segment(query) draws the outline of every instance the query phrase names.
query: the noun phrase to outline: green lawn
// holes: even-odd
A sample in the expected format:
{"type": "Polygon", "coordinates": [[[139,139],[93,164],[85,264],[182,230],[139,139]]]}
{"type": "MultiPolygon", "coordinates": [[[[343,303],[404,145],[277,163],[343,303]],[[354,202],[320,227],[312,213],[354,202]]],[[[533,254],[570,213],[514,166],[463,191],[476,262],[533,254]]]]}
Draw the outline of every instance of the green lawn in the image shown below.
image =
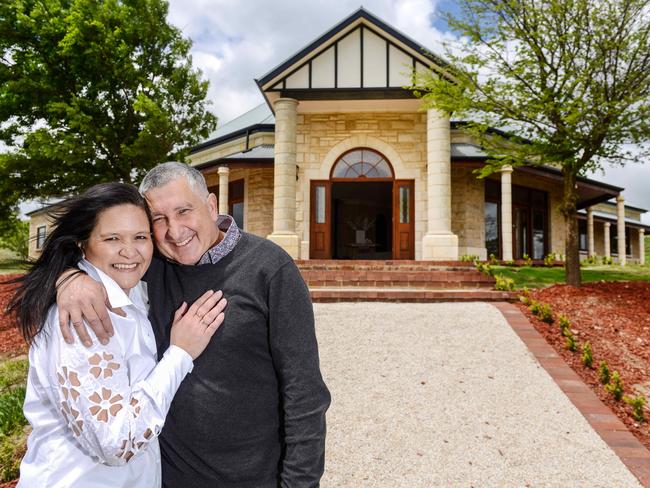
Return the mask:
{"type": "Polygon", "coordinates": [[[28,365],[28,360],[24,358],[18,358],[0,359],[0,483],[12,480],[18,477],[20,462],[24,454],[27,435],[25,428],[27,422],[23,414],[23,406],[28,365]]]}
{"type": "Polygon", "coordinates": [[[5,249],[0,249],[0,275],[4,274],[19,273],[23,272],[27,269],[27,265],[22,261],[18,259],[14,254],[9,251],[5,249]]]}
{"type": "MultiPolygon", "coordinates": [[[[518,290],[524,287],[533,288],[538,288],[558,283],[565,283],[565,273],[564,268],[558,267],[549,268],[543,267],[521,267],[491,266],[496,275],[500,274],[515,281],[515,286],[518,290]]],[[[647,264],[643,266],[637,265],[629,265],[622,267],[614,265],[606,266],[601,265],[585,266],[581,268],[582,281],[587,282],[602,281],[600,280],[611,281],[646,280],[650,282],[650,265],[647,264]]]]}

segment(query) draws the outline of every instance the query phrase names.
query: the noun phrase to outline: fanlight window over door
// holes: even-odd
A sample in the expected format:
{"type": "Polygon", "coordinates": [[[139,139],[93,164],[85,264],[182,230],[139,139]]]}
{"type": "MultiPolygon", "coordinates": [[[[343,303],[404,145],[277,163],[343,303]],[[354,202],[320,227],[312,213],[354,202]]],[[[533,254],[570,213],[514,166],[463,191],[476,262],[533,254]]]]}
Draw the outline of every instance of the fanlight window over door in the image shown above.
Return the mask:
{"type": "Polygon", "coordinates": [[[383,156],[377,152],[369,149],[355,149],[343,155],[335,164],[332,174],[332,178],[392,178],[393,174],[390,166],[383,156]]]}

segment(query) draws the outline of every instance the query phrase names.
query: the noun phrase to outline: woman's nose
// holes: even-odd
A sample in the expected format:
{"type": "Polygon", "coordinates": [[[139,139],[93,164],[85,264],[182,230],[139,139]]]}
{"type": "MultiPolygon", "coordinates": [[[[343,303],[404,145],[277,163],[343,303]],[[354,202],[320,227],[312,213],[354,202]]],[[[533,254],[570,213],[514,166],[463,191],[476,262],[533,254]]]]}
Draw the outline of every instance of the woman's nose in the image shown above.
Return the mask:
{"type": "Polygon", "coordinates": [[[122,247],[120,251],[120,255],[124,257],[131,257],[135,256],[136,252],[133,246],[127,244],[122,247]]]}

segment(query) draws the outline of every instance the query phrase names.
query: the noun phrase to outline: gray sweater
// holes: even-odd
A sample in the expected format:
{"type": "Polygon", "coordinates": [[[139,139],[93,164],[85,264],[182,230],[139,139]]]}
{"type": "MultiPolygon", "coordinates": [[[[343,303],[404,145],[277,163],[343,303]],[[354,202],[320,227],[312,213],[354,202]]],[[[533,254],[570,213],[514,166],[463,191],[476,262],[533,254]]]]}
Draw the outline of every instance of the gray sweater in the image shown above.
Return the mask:
{"type": "Polygon", "coordinates": [[[324,468],[325,414],[331,400],[320,372],[312,306],[307,288],[293,260],[280,248],[269,241],[243,232],[241,238],[233,250],[217,263],[192,266],[174,264],[158,258],[154,260],[145,278],[149,286],[150,316],[156,336],[159,355],[169,346],[169,328],[174,312],[183,301],[191,303],[208,289],[222,290],[228,302],[223,323],[202,355],[195,360],[193,372],[185,378],[172,404],[160,440],[162,455],[163,486],[176,488],[181,486],[218,488],[317,487],[324,468]]]}

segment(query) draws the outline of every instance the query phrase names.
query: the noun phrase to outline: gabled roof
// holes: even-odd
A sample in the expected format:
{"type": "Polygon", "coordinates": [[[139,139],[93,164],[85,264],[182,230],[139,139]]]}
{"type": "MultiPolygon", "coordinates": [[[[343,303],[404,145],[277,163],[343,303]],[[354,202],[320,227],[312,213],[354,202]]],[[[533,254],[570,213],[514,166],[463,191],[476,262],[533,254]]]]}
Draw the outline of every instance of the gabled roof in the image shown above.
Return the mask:
{"type": "Polygon", "coordinates": [[[447,75],[445,68],[450,66],[448,62],[432,53],[426,48],[364,9],[361,8],[340,22],[307,46],[281,63],[256,81],[262,92],[272,89],[277,87],[278,80],[285,78],[306,65],[312,60],[322,54],[338,41],[340,41],[360,26],[367,29],[387,42],[387,51],[389,47],[397,49],[413,59],[413,67],[420,66],[437,69],[447,75]]]}

